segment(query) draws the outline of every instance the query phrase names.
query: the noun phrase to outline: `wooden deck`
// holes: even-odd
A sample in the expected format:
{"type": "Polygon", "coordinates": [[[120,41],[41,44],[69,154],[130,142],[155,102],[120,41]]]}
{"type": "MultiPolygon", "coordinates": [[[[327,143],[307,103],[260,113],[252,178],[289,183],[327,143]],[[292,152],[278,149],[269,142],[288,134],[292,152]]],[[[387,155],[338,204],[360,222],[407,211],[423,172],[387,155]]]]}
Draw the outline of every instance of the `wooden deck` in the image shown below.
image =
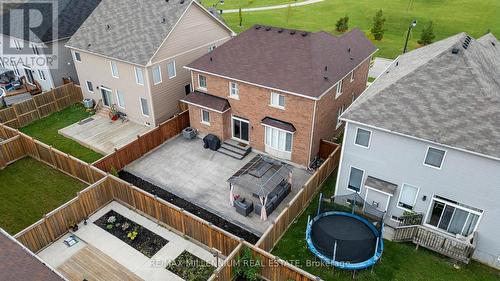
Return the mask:
{"type": "Polygon", "coordinates": [[[136,139],[137,135],[141,135],[150,130],[151,128],[129,121],[124,123],[119,120],[113,122],[106,116],[96,114],[86,121],[80,122],[59,130],[60,134],[66,137],[74,140],[86,147],[105,155],[112,153],[114,150],[122,147],[136,139]]]}
{"type": "Polygon", "coordinates": [[[90,280],[95,281],[124,281],[122,280],[138,281],[143,280],[120,264],[94,247],[88,245],[82,249],[63,264],[56,269],[69,280],[74,281],[90,280]]]}

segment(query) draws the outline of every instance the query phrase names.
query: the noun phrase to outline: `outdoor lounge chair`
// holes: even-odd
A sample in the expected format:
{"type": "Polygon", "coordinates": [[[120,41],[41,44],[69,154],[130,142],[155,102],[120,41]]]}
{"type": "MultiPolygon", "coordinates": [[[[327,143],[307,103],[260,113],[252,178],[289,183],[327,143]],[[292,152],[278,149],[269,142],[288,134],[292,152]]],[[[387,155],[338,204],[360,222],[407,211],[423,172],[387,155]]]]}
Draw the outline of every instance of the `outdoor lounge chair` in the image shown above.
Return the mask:
{"type": "MultiPolygon", "coordinates": [[[[268,198],[268,201],[266,205],[266,212],[268,216],[271,214],[274,209],[274,203],[277,198],[278,197],[274,197],[276,198],[273,202],[273,199],[269,200],[268,198]]],[[[254,212],[258,215],[260,216],[261,214],[262,205],[259,203],[255,205],[254,212]]]]}
{"type": "Polygon", "coordinates": [[[254,207],[254,205],[252,201],[248,201],[243,198],[244,199],[239,199],[234,201],[234,206],[237,212],[242,215],[246,217],[247,216],[253,211],[254,207]]]}

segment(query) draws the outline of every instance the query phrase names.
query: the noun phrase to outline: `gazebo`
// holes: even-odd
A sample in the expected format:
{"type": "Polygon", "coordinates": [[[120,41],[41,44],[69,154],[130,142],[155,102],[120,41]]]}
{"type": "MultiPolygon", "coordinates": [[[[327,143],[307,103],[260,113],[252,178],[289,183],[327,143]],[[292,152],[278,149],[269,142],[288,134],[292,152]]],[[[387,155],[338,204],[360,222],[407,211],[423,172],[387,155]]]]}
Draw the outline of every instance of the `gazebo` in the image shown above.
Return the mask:
{"type": "Polygon", "coordinates": [[[285,182],[291,185],[293,172],[290,165],[267,156],[258,154],[231,177],[227,180],[230,186],[230,203],[233,207],[235,198],[234,195],[235,187],[242,188],[246,192],[259,199],[262,206],[260,216],[261,220],[267,220],[267,212],[265,207],[268,201],[269,195],[273,194],[274,196],[279,185],[285,182]]]}

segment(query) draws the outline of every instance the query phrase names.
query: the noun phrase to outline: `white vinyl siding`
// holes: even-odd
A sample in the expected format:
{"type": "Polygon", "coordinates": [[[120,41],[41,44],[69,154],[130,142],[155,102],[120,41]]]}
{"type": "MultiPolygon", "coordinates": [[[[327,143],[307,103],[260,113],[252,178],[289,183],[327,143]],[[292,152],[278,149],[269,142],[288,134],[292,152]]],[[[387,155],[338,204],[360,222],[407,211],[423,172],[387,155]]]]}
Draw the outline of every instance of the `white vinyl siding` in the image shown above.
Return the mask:
{"type": "Polygon", "coordinates": [[[144,85],[144,70],[142,68],[136,67],[135,68],[135,73],[136,83],[139,85],[144,85]]]}
{"type": "Polygon", "coordinates": [[[416,202],[419,189],[416,187],[407,184],[403,184],[400,195],[399,194],[398,206],[405,209],[409,210],[413,210],[414,207],[416,202]]]}
{"type": "Polygon", "coordinates": [[[118,104],[119,107],[124,108],[125,108],[125,100],[123,92],[119,90],[117,90],[116,93],[118,104]]]}
{"type": "Polygon", "coordinates": [[[159,66],[155,66],[152,70],[153,74],[153,84],[156,85],[162,82],[161,66],[157,65],[159,66]]]}
{"type": "Polygon", "coordinates": [[[292,141],[293,137],[292,133],[266,126],[265,127],[265,144],[270,147],[277,150],[287,152],[291,152],[292,150],[292,141]]]}
{"type": "Polygon", "coordinates": [[[110,60],[111,73],[114,78],[119,78],[119,74],[118,67],[116,63],[117,62],[111,61],[110,60]]]}
{"type": "Polygon", "coordinates": [[[141,107],[142,113],[143,115],[149,117],[150,113],[149,112],[149,107],[147,99],[143,98],[140,98],[141,107]]]}
{"type": "Polygon", "coordinates": [[[167,65],[167,71],[169,79],[175,78],[176,76],[176,67],[175,60],[170,62],[167,65]]]}
{"type": "Polygon", "coordinates": [[[285,97],[284,95],[273,92],[271,94],[271,106],[281,108],[283,109],[285,106],[285,97]]]}

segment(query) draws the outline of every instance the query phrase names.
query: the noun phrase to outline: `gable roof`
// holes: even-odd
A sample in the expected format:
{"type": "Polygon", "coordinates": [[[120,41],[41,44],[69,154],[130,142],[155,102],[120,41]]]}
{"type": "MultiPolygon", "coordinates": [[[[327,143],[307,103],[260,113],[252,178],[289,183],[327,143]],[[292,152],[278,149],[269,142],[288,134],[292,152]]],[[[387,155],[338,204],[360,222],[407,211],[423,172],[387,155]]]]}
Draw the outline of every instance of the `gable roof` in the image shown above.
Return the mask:
{"type": "Polygon", "coordinates": [[[263,86],[297,94],[316,99],[375,52],[376,48],[364,34],[358,29],[354,29],[338,38],[325,32],[319,32],[313,33],[301,31],[255,25],[211,52],[203,56],[187,66],[188,68],[223,76],[263,86]]]}
{"type": "MultiPolygon", "coordinates": [[[[36,22],[37,19],[33,17],[41,16],[44,18],[50,18],[55,13],[52,22],[44,21],[40,27],[41,32],[37,32],[36,36],[30,36],[29,41],[36,43],[46,43],[71,37],[99,4],[102,0],[87,0],[83,1],[79,0],[48,0],[44,1],[29,1],[10,4],[12,8],[21,9],[37,9],[37,4],[50,2],[53,4],[53,8],[39,9],[40,13],[33,13],[30,17],[31,21],[36,22]]],[[[10,17],[11,15],[21,15],[18,13],[11,13],[7,10],[1,10],[2,17],[9,17],[7,21],[2,21],[2,33],[6,35],[24,40],[26,40],[23,34],[23,17],[10,17]]]]}
{"type": "Polygon", "coordinates": [[[64,280],[61,276],[53,271],[26,249],[18,243],[4,231],[0,227],[0,280],[33,280],[56,281],[64,280]]]}
{"type": "MultiPolygon", "coordinates": [[[[343,119],[453,147],[496,159],[500,159],[500,57],[498,53],[500,45],[484,44],[485,37],[480,42],[463,33],[456,35],[402,55],[395,60],[388,68],[354,103],[342,116],[343,119]]],[[[488,36],[488,40],[493,38],[488,36]]]]}
{"type": "MultiPolygon", "coordinates": [[[[104,56],[131,63],[146,66],[185,12],[195,1],[183,0],[103,0],[87,20],[73,36],[66,45],[68,47],[104,56]]],[[[198,3],[194,4],[204,10],[198,3]]],[[[211,13],[206,14],[215,18],[211,13]]]]}

